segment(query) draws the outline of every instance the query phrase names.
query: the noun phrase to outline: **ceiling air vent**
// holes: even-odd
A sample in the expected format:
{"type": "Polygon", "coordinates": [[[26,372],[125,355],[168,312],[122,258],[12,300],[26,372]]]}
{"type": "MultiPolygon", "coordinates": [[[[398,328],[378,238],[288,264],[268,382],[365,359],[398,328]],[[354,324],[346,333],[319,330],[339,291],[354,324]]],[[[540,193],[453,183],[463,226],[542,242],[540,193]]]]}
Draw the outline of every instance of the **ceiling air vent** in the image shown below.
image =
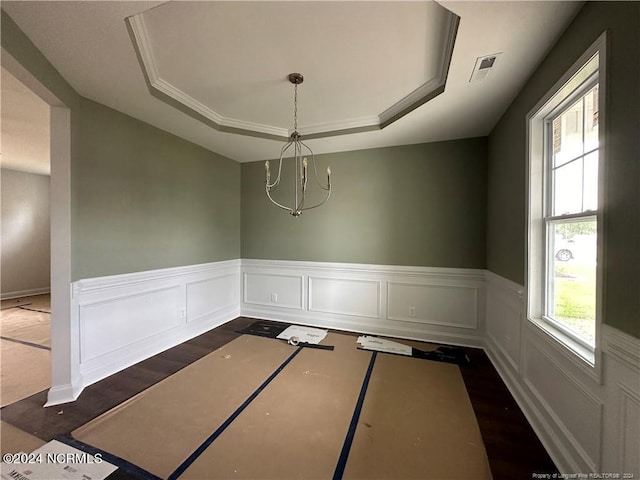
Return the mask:
{"type": "Polygon", "coordinates": [[[495,54],[479,57],[476,60],[474,68],[471,77],[469,81],[471,83],[484,80],[487,78],[494,69],[498,59],[502,54],[502,53],[495,54]]]}

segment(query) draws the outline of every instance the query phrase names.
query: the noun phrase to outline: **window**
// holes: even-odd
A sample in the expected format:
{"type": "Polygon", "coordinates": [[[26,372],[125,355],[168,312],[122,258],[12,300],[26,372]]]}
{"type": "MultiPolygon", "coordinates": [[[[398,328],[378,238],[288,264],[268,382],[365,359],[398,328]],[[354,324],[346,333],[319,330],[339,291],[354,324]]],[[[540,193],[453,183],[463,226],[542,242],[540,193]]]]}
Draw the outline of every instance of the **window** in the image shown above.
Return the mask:
{"type": "Polygon", "coordinates": [[[528,189],[527,315],[531,321],[590,365],[594,365],[599,330],[602,266],[602,190],[604,170],[604,128],[603,93],[605,82],[603,68],[605,38],[604,34],[539,103],[527,117],[529,150],[528,189]]]}
{"type": "Polygon", "coordinates": [[[597,207],[599,142],[598,137],[598,85],[595,77],[578,89],[579,99],[560,105],[560,111],[549,116],[545,121],[547,134],[549,138],[545,161],[546,188],[544,207],[544,236],[546,240],[546,266],[544,270],[545,300],[542,317],[564,331],[587,348],[593,348],[595,341],[597,234],[597,207]]]}

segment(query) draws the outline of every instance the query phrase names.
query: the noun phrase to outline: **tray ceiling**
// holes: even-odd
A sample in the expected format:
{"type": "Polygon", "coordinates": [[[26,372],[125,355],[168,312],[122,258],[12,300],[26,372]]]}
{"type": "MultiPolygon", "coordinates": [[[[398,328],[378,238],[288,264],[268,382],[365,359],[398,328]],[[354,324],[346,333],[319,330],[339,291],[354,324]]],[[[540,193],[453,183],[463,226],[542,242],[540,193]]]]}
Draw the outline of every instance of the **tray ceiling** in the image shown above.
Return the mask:
{"type": "Polygon", "coordinates": [[[241,134],[287,138],[291,132],[293,87],[286,81],[288,73],[301,72],[306,80],[299,88],[299,132],[307,138],[339,134],[353,130],[373,130],[387,125],[443,91],[454,44],[459,17],[435,2],[410,2],[170,2],[129,18],[133,38],[149,85],[161,99],[167,97],[178,102],[185,111],[205,118],[215,127],[241,134]],[[367,28],[353,28],[361,24],[367,28]]]}
{"type": "Polygon", "coordinates": [[[293,125],[293,86],[287,81],[287,74],[298,71],[306,77],[299,89],[299,126],[315,153],[322,153],[466,138],[487,135],[583,3],[579,2],[529,1],[502,2],[470,1],[292,2],[140,1],[2,1],[2,7],[79,94],[193,142],[215,152],[241,162],[277,158],[283,140],[293,125]],[[479,82],[469,83],[477,58],[500,53],[490,76],[479,82]],[[447,74],[444,92],[413,99],[410,94],[435,83],[439,68],[447,74]],[[442,62],[458,16],[457,32],[447,72],[442,62]],[[141,20],[147,43],[141,50],[133,24],[141,20]],[[172,93],[181,92],[180,103],[150,83],[159,79],[172,93]],[[384,113],[396,105],[398,119],[384,128],[384,113]],[[153,58],[152,76],[141,65],[145,50],[153,58]],[[238,128],[254,131],[250,136],[236,134],[238,128]]]}

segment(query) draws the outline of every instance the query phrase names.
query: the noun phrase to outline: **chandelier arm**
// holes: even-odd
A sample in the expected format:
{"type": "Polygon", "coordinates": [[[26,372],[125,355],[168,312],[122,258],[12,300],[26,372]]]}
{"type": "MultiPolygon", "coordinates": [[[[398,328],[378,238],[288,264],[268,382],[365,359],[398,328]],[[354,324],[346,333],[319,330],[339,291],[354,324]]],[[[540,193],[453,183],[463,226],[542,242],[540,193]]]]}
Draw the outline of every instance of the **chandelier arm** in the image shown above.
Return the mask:
{"type": "Polygon", "coordinates": [[[295,210],[298,212],[305,210],[304,205],[305,199],[306,198],[302,197],[300,203],[297,205],[295,210]]]}
{"type": "Polygon", "coordinates": [[[273,199],[268,188],[267,187],[266,192],[266,193],[270,201],[276,206],[291,213],[295,212],[293,211],[295,210],[290,207],[286,206],[279,203],[273,199]]]}
{"type": "Polygon", "coordinates": [[[299,201],[298,198],[298,189],[299,167],[299,163],[301,162],[300,153],[300,146],[297,137],[294,141],[294,165],[295,163],[294,172],[294,203],[297,211],[297,206],[299,201]]]}
{"type": "Polygon", "coordinates": [[[299,143],[296,139],[296,156],[294,160],[295,164],[295,181],[294,183],[296,196],[295,197],[295,208],[296,216],[300,214],[301,210],[304,206],[306,191],[303,181],[303,161],[301,153],[301,148],[299,143]]]}
{"type": "Polygon", "coordinates": [[[299,209],[299,211],[304,211],[316,208],[321,206],[328,201],[331,195],[331,189],[327,189],[327,195],[323,201],[315,205],[308,207],[299,209]]]}
{"type": "Polygon", "coordinates": [[[287,150],[292,146],[293,142],[290,141],[282,147],[279,160],[278,175],[278,182],[280,179],[282,169],[282,165],[284,156],[287,150]]]}
{"type": "Polygon", "coordinates": [[[278,186],[280,182],[280,175],[278,175],[273,183],[269,184],[267,181],[266,186],[267,190],[271,190],[271,189],[275,190],[278,186]]]}
{"type": "Polygon", "coordinates": [[[282,169],[282,162],[285,152],[291,147],[292,143],[293,142],[288,142],[282,147],[279,159],[278,175],[278,179],[280,179],[280,177],[282,169]]]}
{"type": "MultiPolygon", "coordinates": [[[[296,212],[300,212],[305,209],[304,208],[305,199],[306,191],[306,186],[304,185],[302,178],[301,180],[301,194],[299,203],[297,197],[296,200],[296,212]]],[[[300,169],[303,169],[301,155],[298,159],[300,166],[299,164],[300,169]]],[[[300,173],[301,179],[302,177],[302,171],[300,171],[300,173]]],[[[296,182],[296,192],[298,187],[296,182]]]]}
{"type": "Polygon", "coordinates": [[[282,162],[284,154],[289,147],[293,144],[293,142],[289,142],[282,147],[280,157],[277,177],[276,177],[275,181],[271,184],[267,184],[268,188],[274,188],[278,186],[280,182],[282,167],[282,162]]]}
{"type": "Polygon", "coordinates": [[[315,160],[315,156],[313,152],[304,142],[300,141],[300,144],[304,146],[309,152],[311,156],[311,161],[313,165],[315,180],[319,187],[322,189],[326,191],[330,191],[330,187],[328,183],[326,187],[321,184],[318,175],[317,168],[315,160]]]}

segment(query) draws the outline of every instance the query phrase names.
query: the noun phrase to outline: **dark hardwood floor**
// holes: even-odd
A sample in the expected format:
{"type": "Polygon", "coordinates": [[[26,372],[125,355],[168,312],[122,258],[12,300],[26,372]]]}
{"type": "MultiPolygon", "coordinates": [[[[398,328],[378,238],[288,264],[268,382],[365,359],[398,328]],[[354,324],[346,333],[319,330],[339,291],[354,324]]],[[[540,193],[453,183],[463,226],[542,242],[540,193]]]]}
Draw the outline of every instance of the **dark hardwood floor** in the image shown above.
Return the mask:
{"type": "MultiPolygon", "coordinates": [[[[47,441],[58,435],[65,435],[84,424],[239,336],[237,331],[251,324],[255,319],[240,317],[226,324],[139,363],[86,388],[75,402],[47,408],[42,407],[46,402],[46,390],[1,409],[2,420],[47,441]]],[[[479,349],[467,348],[471,363],[460,368],[475,412],[484,442],[494,479],[531,479],[533,473],[557,473],[556,468],[485,353],[479,349]]],[[[108,477],[113,480],[131,478],[125,474],[119,473],[108,477]]]]}
{"type": "Polygon", "coordinates": [[[467,348],[467,354],[470,359],[470,364],[460,368],[480,429],[487,453],[494,479],[531,479],[533,473],[558,473],[557,469],[504,383],[483,350],[467,348]]]}

